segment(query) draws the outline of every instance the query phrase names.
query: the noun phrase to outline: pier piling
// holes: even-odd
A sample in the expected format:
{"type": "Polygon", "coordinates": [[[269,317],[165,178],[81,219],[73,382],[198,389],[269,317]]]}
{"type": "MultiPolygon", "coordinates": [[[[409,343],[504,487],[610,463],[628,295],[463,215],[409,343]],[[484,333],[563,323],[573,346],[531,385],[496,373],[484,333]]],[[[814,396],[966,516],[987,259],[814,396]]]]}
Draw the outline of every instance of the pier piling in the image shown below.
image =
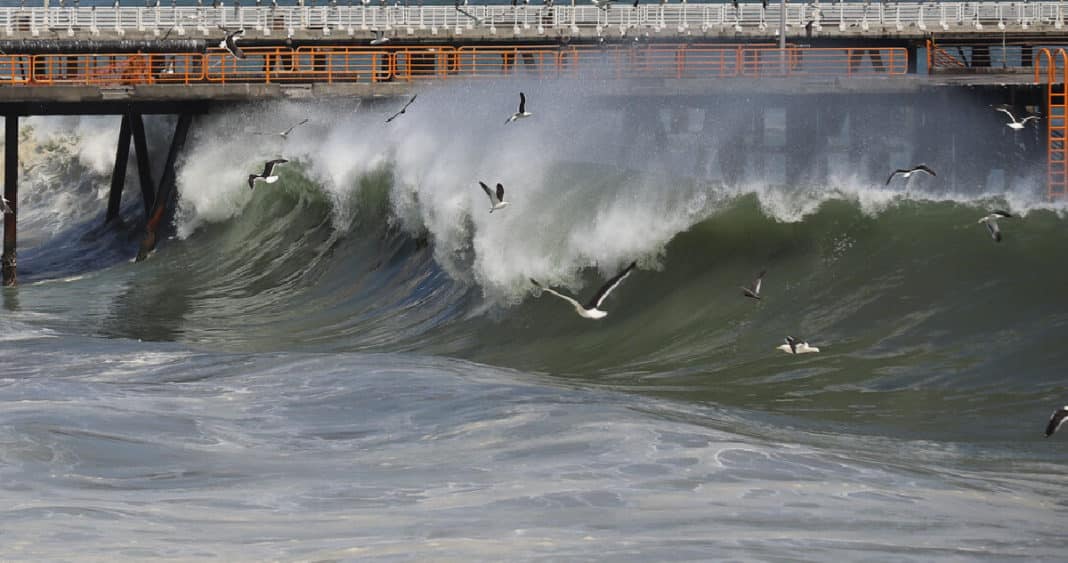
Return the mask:
{"type": "Polygon", "coordinates": [[[130,118],[127,114],[122,116],[114,166],[111,182],[108,205],[105,222],[110,222],[117,218],[120,208],[122,194],[125,183],[130,145],[130,118]]]}
{"type": "Polygon", "coordinates": [[[136,261],[143,261],[155,247],[158,237],[158,230],[174,197],[176,176],[175,167],[177,156],[184,145],[192,119],[192,114],[184,113],[179,115],[178,121],[168,153],[163,172],[152,210],[145,227],[145,235],[136,261]]]}
{"type": "Polygon", "coordinates": [[[0,257],[0,270],[2,270],[2,286],[12,286],[16,284],[16,227],[18,208],[18,116],[14,114],[7,114],[5,120],[4,195],[13,213],[4,215],[4,236],[2,257],[0,257]]]}
{"type": "Polygon", "coordinates": [[[137,161],[137,166],[143,201],[146,216],[149,216],[152,211],[157,190],[153,180],[148,151],[143,118],[141,114],[127,114],[130,124],[130,128],[133,138],[137,161]]]}

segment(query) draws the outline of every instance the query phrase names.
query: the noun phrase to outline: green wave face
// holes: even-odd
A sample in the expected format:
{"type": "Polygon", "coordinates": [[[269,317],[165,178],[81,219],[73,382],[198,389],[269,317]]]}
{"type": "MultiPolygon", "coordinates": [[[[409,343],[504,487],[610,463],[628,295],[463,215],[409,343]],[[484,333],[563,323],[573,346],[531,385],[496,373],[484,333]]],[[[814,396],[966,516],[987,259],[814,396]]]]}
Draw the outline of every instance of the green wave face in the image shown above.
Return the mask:
{"type": "MultiPolygon", "coordinates": [[[[25,254],[26,279],[40,284],[20,295],[19,308],[62,311],[63,327],[92,335],[186,342],[223,351],[404,351],[464,358],[584,384],[847,424],[892,425],[900,431],[975,436],[1007,432],[1002,417],[1008,403],[1039,404],[1061,382],[1067,302],[1061,258],[1067,240],[1062,204],[1041,198],[1037,184],[994,195],[985,188],[959,194],[921,180],[908,191],[882,182],[835,173],[823,184],[776,184],[744,173],[741,181],[726,182],[719,163],[679,168],[674,163],[717,152],[725,141],[707,127],[700,134],[640,130],[622,137],[619,117],[578,92],[577,104],[506,129],[460,109],[460,101],[510,108],[510,85],[427,92],[417,103],[436,111],[432,120],[418,105],[387,128],[377,117],[382,105],[339,117],[335,109],[290,104],[200,121],[180,170],[176,237],[162,245],[152,260],[134,266],[120,258],[137,245],[138,202],[127,200],[124,216],[131,228],[109,235],[87,225],[74,228],[71,245],[52,236],[71,217],[46,197],[28,204],[30,239],[38,243],[25,254]],[[609,316],[599,322],[578,318],[567,304],[535,289],[531,278],[585,301],[604,280],[635,259],[640,266],[602,306],[609,316]],[[311,115],[311,122],[281,144],[236,145],[226,132],[311,115]],[[289,160],[276,184],[244,185],[248,172],[282,152],[289,160]],[[996,244],[977,220],[994,208],[1009,207],[1018,216],[1001,221],[1004,241],[996,244]],[[492,214],[477,181],[505,184],[510,207],[492,214]],[[789,334],[820,348],[820,354],[789,356],[775,349],[789,334]],[[767,269],[760,302],[741,297],[756,272],[767,269]],[[713,145],[706,153],[688,153],[697,143],[713,145]],[[46,283],[59,278],[80,278],[68,285],[46,283]]],[[[107,170],[86,164],[85,139],[34,145],[64,148],[37,179],[50,186],[76,175],[89,185],[107,170]]],[[[83,193],[77,204],[101,211],[104,197],[83,193]]],[[[532,101],[562,92],[527,89],[532,101]]],[[[723,127],[744,126],[726,110],[723,127]]]]}

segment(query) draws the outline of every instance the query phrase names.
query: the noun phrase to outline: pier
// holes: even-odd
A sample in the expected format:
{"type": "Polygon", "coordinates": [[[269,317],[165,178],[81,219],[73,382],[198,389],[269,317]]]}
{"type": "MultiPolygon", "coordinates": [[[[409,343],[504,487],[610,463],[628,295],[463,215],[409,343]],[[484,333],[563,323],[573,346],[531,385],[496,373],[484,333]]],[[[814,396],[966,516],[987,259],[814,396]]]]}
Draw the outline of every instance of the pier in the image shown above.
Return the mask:
{"type": "MultiPolygon", "coordinates": [[[[1001,103],[1038,108],[1043,116],[1039,141],[1022,144],[1028,155],[1044,157],[1049,198],[1067,195],[1064,86],[1068,39],[1061,2],[736,3],[618,3],[605,10],[588,3],[575,5],[367,6],[332,1],[324,5],[80,7],[52,2],[45,7],[0,8],[0,112],[5,118],[4,194],[16,214],[4,216],[3,285],[16,284],[19,117],[37,115],[121,115],[106,221],[117,218],[132,142],[144,210],[144,235],[138,259],[151,252],[176,197],[175,165],[196,116],[230,106],[272,100],[386,100],[446,82],[487,79],[575,80],[610,101],[624,98],[673,99],[673,105],[711,112],[706,104],[755,93],[777,100],[776,111],[785,112],[787,158],[787,175],[802,175],[804,157],[847,128],[851,144],[869,137],[861,124],[878,128],[905,98],[923,99],[930,109],[909,113],[917,132],[932,115],[956,102],[947,93],[962,92],[987,106],[1001,103]],[[174,115],[175,127],[160,178],[153,177],[143,119],[150,115],[174,115]],[[240,60],[219,47],[221,28],[246,30],[239,43],[246,56],[240,60]],[[790,100],[819,95],[829,106],[813,114],[790,100]],[[846,97],[865,100],[846,117],[835,115],[834,104],[846,97]]],[[[958,147],[970,145],[951,131],[938,131],[920,142],[958,147]]],[[[844,155],[865,167],[870,159],[853,146],[844,155]]],[[[763,107],[746,109],[753,124],[762,122],[763,107]]],[[[758,149],[763,135],[754,124],[749,146],[758,149]]],[[[656,116],[633,115],[632,124],[655,123],[656,116]]]]}

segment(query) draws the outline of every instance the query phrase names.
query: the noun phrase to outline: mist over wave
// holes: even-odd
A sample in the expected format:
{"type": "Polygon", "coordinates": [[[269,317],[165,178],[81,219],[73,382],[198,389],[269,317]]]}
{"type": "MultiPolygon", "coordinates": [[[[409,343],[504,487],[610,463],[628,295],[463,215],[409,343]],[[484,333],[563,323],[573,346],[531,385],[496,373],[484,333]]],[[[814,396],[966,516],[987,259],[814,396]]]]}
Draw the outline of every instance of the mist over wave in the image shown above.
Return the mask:
{"type": "MultiPolygon", "coordinates": [[[[693,162],[708,162],[741,135],[729,129],[733,107],[709,109],[700,130],[669,134],[625,127],[627,120],[666,121],[671,117],[651,116],[584,90],[582,83],[496,83],[459,84],[425,91],[403,117],[386,125],[383,117],[392,107],[386,103],[352,112],[345,106],[284,104],[213,117],[198,126],[180,176],[180,236],[188,237],[204,224],[234,219],[258,195],[246,189],[246,175],[268,159],[284,155],[295,163],[283,174],[292,181],[298,177],[332,201],[334,227],[345,230],[368,196],[363,193],[374,180],[385,180],[389,209],[375,209],[385,217],[363,217],[395,224],[414,236],[430,236],[436,261],[453,279],[476,283],[491,303],[515,303],[528,292],[530,277],[578,290],[584,269],[594,267],[607,276],[637,257],[645,268],[656,268],[667,242],[749,194],[756,194],[763,214],[777,222],[798,222],[815,213],[826,200],[853,200],[865,213],[875,215],[902,201],[902,187],[885,188],[850,171],[847,162],[835,166],[826,185],[773,184],[762,179],[725,183],[714,162],[696,171],[693,162]],[[477,181],[504,184],[512,209],[491,215],[477,181]],[[504,126],[519,89],[526,90],[537,118],[504,126]],[[276,136],[250,136],[248,132],[281,130],[309,115],[312,120],[284,141],[276,136]]],[[[1008,192],[994,192],[980,186],[963,194],[924,190],[938,183],[915,181],[909,196],[910,200],[1006,206],[1025,214],[1035,208],[1063,210],[1061,203],[1052,207],[1039,196],[1039,178],[1029,178],[1008,192]]]]}

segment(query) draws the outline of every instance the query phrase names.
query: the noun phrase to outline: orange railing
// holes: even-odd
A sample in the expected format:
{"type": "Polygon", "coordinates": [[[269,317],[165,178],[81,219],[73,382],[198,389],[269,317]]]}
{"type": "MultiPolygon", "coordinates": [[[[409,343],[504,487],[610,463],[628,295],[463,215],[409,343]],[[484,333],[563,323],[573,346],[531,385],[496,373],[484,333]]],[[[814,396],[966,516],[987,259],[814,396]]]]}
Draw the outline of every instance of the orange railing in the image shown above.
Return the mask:
{"type": "Polygon", "coordinates": [[[776,49],[766,49],[752,54],[751,60],[746,60],[743,66],[743,73],[750,76],[792,76],[796,75],[819,76],[885,75],[904,75],[907,71],[907,51],[903,48],[789,48],[784,51],[776,49]]]}
{"type": "Polygon", "coordinates": [[[628,47],[571,46],[443,47],[365,47],[319,46],[294,49],[277,47],[245,47],[246,58],[239,60],[222,50],[212,49],[205,53],[159,53],[0,55],[0,85],[40,84],[105,85],[221,83],[326,83],[404,81],[509,76],[591,78],[705,78],[809,75],[816,76],[848,76],[860,74],[904,75],[907,67],[906,50],[898,48],[788,48],[782,51],[769,45],[652,45],[628,47]]]}
{"type": "Polygon", "coordinates": [[[31,71],[32,57],[28,55],[2,55],[0,58],[0,85],[11,85],[24,84],[28,82],[31,71]]]}
{"type": "Polygon", "coordinates": [[[455,50],[448,74],[472,78],[491,78],[510,75],[543,78],[574,76],[575,68],[578,58],[576,49],[572,47],[538,46],[509,46],[507,47],[461,47],[455,50]]]}
{"type": "MultiPolygon", "coordinates": [[[[15,56],[33,60],[20,75],[20,82],[48,85],[59,84],[85,85],[179,83],[186,84],[204,81],[203,55],[196,53],[180,53],[176,54],[96,54],[15,56]]],[[[0,55],[0,69],[4,68],[4,57],[0,55]]]]}

